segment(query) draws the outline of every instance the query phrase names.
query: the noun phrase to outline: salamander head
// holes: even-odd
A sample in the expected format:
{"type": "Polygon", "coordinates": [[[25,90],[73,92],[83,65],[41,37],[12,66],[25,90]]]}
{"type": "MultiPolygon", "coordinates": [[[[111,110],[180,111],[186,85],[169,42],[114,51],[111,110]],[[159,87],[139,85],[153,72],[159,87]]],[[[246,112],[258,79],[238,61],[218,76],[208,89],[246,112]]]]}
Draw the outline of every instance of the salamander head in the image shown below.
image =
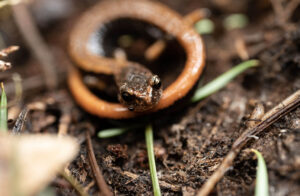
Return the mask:
{"type": "Polygon", "coordinates": [[[142,71],[134,74],[130,73],[123,82],[119,89],[119,99],[121,103],[127,106],[129,110],[133,111],[140,112],[146,111],[154,107],[159,101],[162,94],[162,87],[160,78],[156,75],[152,75],[152,73],[142,71]]]}

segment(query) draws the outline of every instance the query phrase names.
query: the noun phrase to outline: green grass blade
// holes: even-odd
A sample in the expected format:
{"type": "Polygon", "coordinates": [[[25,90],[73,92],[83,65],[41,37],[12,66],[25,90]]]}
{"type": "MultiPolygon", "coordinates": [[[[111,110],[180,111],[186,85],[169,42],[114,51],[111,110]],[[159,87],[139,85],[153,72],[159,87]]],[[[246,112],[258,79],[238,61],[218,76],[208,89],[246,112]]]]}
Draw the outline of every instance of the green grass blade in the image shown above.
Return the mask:
{"type": "Polygon", "coordinates": [[[203,99],[219,90],[224,87],[233,79],[241,73],[248,69],[259,65],[259,61],[257,60],[248,60],[238,65],[226,72],[221,75],[215,79],[197,90],[191,100],[191,102],[197,102],[203,99]]]}
{"type": "Polygon", "coordinates": [[[131,128],[129,127],[124,127],[120,128],[116,128],[106,129],[98,132],[98,137],[101,138],[106,138],[115,137],[121,135],[126,132],[131,128]]]}
{"type": "Polygon", "coordinates": [[[228,30],[236,29],[240,29],[246,27],[248,25],[249,21],[248,17],[246,15],[237,13],[238,14],[232,14],[226,17],[223,23],[224,27],[228,30]]]}
{"type": "Polygon", "coordinates": [[[253,152],[256,154],[258,162],[257,166],[256,179],[255,196],[269,196],[269,192],[268,177],[267,168],[263,157],[261,153],[258,151],[254,149],[252,149],[252,153],[253,152]]]}
{"type": "Polygon", "coordinates": [[[5,92],[3,83],[1,83],[1,87],[2,91],[1,95],[0,110],[0,132],[7,132],[8,127],[7,124],[7,99],[6,94],[5,92]]]}
{"type": "Polygon", "coordinates": [[[39,196],[55,196],[56,195],[55,192],[54,188],[50,187],[52,188],[48,187],[46,188],[36,195],[39,196]]]}
{"type": "Polygon", "coordinates": [[[198,21],[194,26],[195,29],[197,33],[202,34],[202,35],[205,34],[209,34],[213,33],[214,29],[214,23],[209,19],[202,19],[198,21]]]}
{"type": "Polygon", "coordinates": [[[156,171],[156,166],[154,153],[153,142],[153,132],[151,124],[150,126],[149,124],[146,128],[145,132],[145,136],[147,149],[148,158],[149,162],[150,172],[152,183],[153,188],[154,196],[161,196],[161,194],[158,179],[156,171]]]}
{"type": "Polygon", "coordinates": [[[129,125],[125,127],[113,128],[105,129],[98,132],[98,137],[103,139],[106,138],[115,137],[123,134],[128,131],[133,130],[137,128],[143,127],[146,125],[142,124],[132,124],[134,125],[129,125]]]}

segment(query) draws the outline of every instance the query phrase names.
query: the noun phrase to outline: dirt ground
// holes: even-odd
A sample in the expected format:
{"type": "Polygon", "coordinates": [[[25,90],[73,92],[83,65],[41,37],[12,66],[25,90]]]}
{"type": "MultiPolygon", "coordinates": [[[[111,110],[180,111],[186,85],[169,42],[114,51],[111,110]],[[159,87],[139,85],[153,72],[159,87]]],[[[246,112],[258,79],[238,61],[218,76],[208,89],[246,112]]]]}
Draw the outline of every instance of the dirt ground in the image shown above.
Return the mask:
{"type": "MultiPolygon", "coordinates": [[[[278,9],[278,1],[258,0],[202,0],[160,0],[183,15],[197,8],[208,8],[211,13],[210,19],[215,23],[215,31],[211,34],[203,36],[206,48],[206,68],[201,80],[202,85],[206,83],[235,65],[243,61],[237,41],[242,39],[249,57],[260,60],[260,66],[245,72],[220,91],[196,104],[190,104],[186,107],[175,110],[172,115],[156,116],[150,119],[154,129],[154,144],[158,176],[162,195],[194,195],[216,170],[236,140],[245,130],[255,103],[263,104],[266,112],[300,88],[300,5],[295,10],[288,6],[288,1],[284,1],[278,9]],[[248,17],[249,23],[245,28],[227,31],[223,25],[224,18],[233,13],[243,13],[248,17]]],[[[64,7],[65,16],[60,18],[39,10],[45,9],[45,1],[35,1],[32,9],[42,36],[57,59],[58,80],[59,88],[50,91],[46,89],[39,63],[32,55],[19,33],[10,35],[9,32],[16,27],[5,21],[12,21],[12,17],[1,17],[1,32],[7,43],[20,45],[22,49],[12,56],[13,69],[0,76],[6,80],[9,99],[14,96],[13,85],[10,78],[12,73],[18,72],[23,78],[24,90],[21,108],[30,103],[40,101],[47,104],[46,110],[29,112],[23,132],[56,133],[62,116],[70,117],[68,133],[82,140],[80,153],[69,167],[72,173],[83,186],[90,186],[88,193],[95,196],[99,191],[87,155],[87,146],[84,133],[88,127],[93,130],[92,142],[97,161],[105,180],[115,195],[153,195],[145,142],[144,128],[135,129],[115,138],[107,139],[97,139],[97,131],[107,128],[125,126],[131,122],[100,119],[87,113],[75,103],[66,85],[67,69],[70,63],[66,46],[70,30],[82,12],[94,4],[96,0],[69,0],[72,6],[64,7]]],[[[232,165],[211,193],[211,195],[254,195],[256,167],[256,158],[247,149],[258,149],[264,156],[269,173],[270,194],[275,196],[300,195],[300,108],[296,108],[271,125],[256,138],[247,143],[235,159],[232,165]]],[[[51,185],[59,195],[77,195],[76,191],[61,178],[57,177],[51,185]]]]}

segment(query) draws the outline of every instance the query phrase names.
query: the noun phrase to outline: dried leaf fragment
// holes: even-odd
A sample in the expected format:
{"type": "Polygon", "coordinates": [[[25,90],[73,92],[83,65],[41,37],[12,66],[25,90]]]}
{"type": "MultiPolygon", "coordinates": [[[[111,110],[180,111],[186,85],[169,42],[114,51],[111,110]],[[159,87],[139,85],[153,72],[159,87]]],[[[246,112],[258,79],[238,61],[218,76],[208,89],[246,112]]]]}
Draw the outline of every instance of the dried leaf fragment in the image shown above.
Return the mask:
{"type": "Polygon", "coordinates": [[[78,145],[75,139],[68,137],[58,137],[54,135],[29,135],[15,136],[4,134],[0,135],[0,180],[0,195],[6,196],[7,195],[13,195],[16,193],[22,193],[22,195],[32,195],[42,190],[55,176],[64,166],[74,158],[78,151],[78,145]]]}

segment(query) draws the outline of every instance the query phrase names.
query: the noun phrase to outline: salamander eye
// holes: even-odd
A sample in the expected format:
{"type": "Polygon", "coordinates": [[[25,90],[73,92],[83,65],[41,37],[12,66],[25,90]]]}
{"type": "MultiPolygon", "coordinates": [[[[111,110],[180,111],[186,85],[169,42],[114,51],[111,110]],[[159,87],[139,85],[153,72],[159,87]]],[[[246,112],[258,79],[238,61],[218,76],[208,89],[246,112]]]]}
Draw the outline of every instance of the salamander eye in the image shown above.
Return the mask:
{"type": "Polygon", "coordinates": [[[127,92],[122,92],[121,95],[123,100],[127,102],[131,102],[133,99],[135,97],[127,92]]]}
{"type": "Polygon", "coordinates": [[[156,75],[154,75],[151,79],[150,84],[153,88],[158,89],[161,87],[161,82],[160,78],[156,75]]]}

